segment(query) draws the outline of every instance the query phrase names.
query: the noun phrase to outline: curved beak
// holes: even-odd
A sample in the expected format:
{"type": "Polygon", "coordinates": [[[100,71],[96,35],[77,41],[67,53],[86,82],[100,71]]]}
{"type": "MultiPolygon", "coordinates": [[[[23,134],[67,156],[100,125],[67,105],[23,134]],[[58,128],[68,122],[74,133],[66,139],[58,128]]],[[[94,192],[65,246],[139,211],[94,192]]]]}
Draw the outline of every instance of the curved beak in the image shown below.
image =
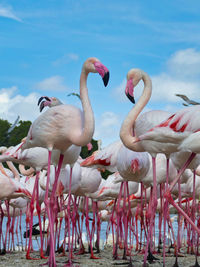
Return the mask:
{"type": "Polygon", "coordinates": [[[132,79],[130,79],[129,81],[128,79],[126,86],[125,93],[129,100],[134,104],[135,104],[135,100],[133,94],[134,85],[133,84],[132,79]]]}
{"type": "Polygon", "coordinates": [[[107,72],[106,72],[103,78],[104,86],[106,87],[109,81],[109,77],[110,77],[109,71],[107,72]]]}
{"type": "Polygon", "coordinates": [[[39,98],[38,103],[38,107],[40,103],[43,99],[45,99],[48,101],[51,101],[49,97],[45,96],[43,96],[39,98]]]}
{"type": "Polygon", "coordinates": [[[135,104],[135,101],[134,97],[129,94],[127,94],[128,99],[134,104],[135,104]]]}
{"type": "Polygon", "coordinates": [[[39,109],[40,109],[40,112],[42,112],[43,108],[44,110],[45,104],[46,101],[42,101],[44,102],[41,102],[39,109]]]}
{"type": "Polygon", "coordinates": [[[107,86],[109,79],[109,72],[108,68],[101,63],[101,62],[98,61],[94,63],[95,68],[98,73],[99,73],[103,80],[104,84],[104,86],[107,86]]]}

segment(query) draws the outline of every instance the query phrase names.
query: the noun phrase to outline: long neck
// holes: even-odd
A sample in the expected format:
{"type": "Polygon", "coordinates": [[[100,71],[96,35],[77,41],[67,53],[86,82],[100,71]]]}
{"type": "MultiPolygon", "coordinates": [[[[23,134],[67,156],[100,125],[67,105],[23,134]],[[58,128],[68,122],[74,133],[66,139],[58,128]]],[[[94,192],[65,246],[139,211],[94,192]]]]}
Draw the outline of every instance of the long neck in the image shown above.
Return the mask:
{"type": "Polygon", "coordinates": [[[25,169],[25,166],[21,164],[19,164],[19,170],[22,175],[27,176],[32,176],[30,175],[34,174],[35,171],[34,168],[30,167],[29,169],[25,169]]]}
{"type": "Polygon", "coordinates": [[[124,145],[128,148],[137,151],[143,151],[143,148],[137,143],[132,143],[134,142],[136,137],[133,136],[134,126],[134,124],[138,116],[145,106],[149,100],[151,96],[152,89],[152,85],[151,80],[148,75],[144,72],[143,71],[143,76],[142,78],[144,83],[144,87],[143,92],[141,96],[135,106],[130,111],[122,124],[120,131],[120,137],[124,145]]]}
{"type": "Polygon", "coordinates": [[[83,111],[84,117],[84,122],[83,129],[81,135],[76,138],[73,143],[79,146],[83,146],[89,143],[93,137],[95,124],[94,119],[93,111],[91,105],[88,95],[87,83],[87,79],[89,72],[83,67],[80,78],[80,97],[82,104],[83,111]]]}
{"type": "Polygon", "coordinates": [[[18,171],[15,167],[13,163],[10,161],[6,161],[7,164],[9,168],[12,172],[14,176],[17,181],[20,181],[20,176],[18,171]]]}

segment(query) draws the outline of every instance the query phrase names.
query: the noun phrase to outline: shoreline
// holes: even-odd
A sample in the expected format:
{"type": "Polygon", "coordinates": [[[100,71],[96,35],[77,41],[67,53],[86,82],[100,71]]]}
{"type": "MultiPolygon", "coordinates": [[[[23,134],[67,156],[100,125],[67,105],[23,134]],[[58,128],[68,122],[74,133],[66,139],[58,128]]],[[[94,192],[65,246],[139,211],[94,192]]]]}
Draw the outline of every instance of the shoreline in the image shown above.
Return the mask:
{"type": "MultiPolygon", "coordinates": [[[[112,255],[112,247],[103,249],[99,254],[95,253],[95,256],[101,259],[90,259],[90,254],[88,253],[81,255],[75,255],[73,262],[74,262],[73,266],[87,267],[88,266],[92,267],[93,266],[116,266],[120,267],[131,266],[129,256],[127,256],[127,260],[122,260],[123,250],[119,250],[119,260],[113,260],[112,255]]],[[[21,251],[14,251],[12,252],[8,252],[4,255],[0,255],[0,266],[14,267],[26,267],[41,266],[48,262],[44,259],[36,260],[27,260],[25,256],[27,252],[21,251]]],[[[185,254],[178,258],[178,263],[179,267],[189,267],[195,265],[195,255],[185,254]]],[[[133,252],[132,261],[132,267],[143,267],[143,260],[144,254],[137,254],[133,252]]],[[[153,254],[159,260],[155,260],[152,264],[148,263],[147,266],[159,267],[163,265],[163,259],[162,254],[153,254]]],[[[58,254],[56,254],[56,257],[57,267],[65,266],[64,265],[67,261],[67,251],[65,256],[61,256],[58,254]]],[[[172,252],[171,254],[166,254],[166,263],[165,267],[172,267],[175,262],[175,258],[172,252]]],[[[34,251],[31,255],[33,257],[39,257],[38,251],[34,251]]]]}

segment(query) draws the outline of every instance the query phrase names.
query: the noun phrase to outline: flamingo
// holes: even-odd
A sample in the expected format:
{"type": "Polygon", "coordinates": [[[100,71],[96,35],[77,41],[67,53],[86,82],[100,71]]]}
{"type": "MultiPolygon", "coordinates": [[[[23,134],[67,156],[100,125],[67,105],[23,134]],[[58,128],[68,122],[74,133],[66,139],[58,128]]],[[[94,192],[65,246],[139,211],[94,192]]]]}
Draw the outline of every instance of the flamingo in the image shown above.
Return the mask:
{"type": "MultiPolygon", "coordinates": [[[[169,117],[166,120],[150,129],[147,132],[135,139],[135,142],[146,141],[152,141],[159,146],[164,146],[166,150],[169,155],[173,152],[183,151],[184,152],[191,152],[191,153],[187,160],[177,176],[173,181],[169,188],[165,193],[165,197],[174,204],[170,196],[170,192],[177,182],[179,178],[185,169],[189,167],[190,164],[196,155],[200,150],[198,150],[198,138],[200,135],[199,131],[200,127],[200,123],[197,119],[200,114],[200,109],[199,105],[196,105],[182,109],[169,117]],[[166,144],[169,144],[169,147],[167,148],[166,144]]],[[[182,214],[192,225],[195,230],[200,234],[199,229],[195,226],[187,215],[180,209],[176,205],[176,207],[182,214]]],[[[192,168],[197,168],[199,163],[198,160],[192,163],[192,168]]]]}
{"type": "Polygon", "coordinates": [[[94,151],[92,155],[83,160],[82,159],[81,166],[89,167],[94,166],[101,168],[104,168],[110,171],[111,172],[116,172],[117,170],[116,164],[119,151],[123,145],[120,139],[110,144],[104,148],[99,150],[94,151]]]}
{"type": "MultiPolygon", "coordinates": [[[[149,129],[142,133],[136,134],[137,136],[128,140],[132,142],[132,148],[135,144],[139,147],[145,144],[149,144],[146,148],[146,150],[152,153],[159,152],[164,153],[168,158],[172,152],[176,152],[180,150],[187,151],[188,147],[187,141],[190,145],[194,143],[190,140],[194,139],[192,135],[198,136],[199,128],[199,121],[195,119],[199,116],[200,112],[200,108],[197,104],[197,106],[189,107],[183,109],[169,116],[163,121],[158,123],[149,129]],[[185,146],[185,150],[183,149],[185,146]]],[[[170,193],[172,189],[185,169],[186,169],[195,156],[195,152],[192,153],[169,188],[166,190],[165,197],[177,208],[192,226],[196,231],[200,234],[199,230],[193,222],[181,208],[175,203],[171,197],[170,193]]],[[[121,131],[121,135],[123,138],[123,131],[121,131]]],[[[126,125],[128,122],[126,119],[126,125]]],[[[127,126],[125,125],[125,131],[127,126]]],[[[129,90],[130,93],[131,86],[129,90]]]]}
{"type": "MultiPolygon", "coordinates": [[[[109,71],[98,59],[93,57],[86,60],[83,66],[80,78],[80,98],[83,109],[83,113],[77,108],[71,105],[57,105],[47,110],[43,113],[34,121],[29,130],[28,135],[21,149],[25,149],[38,146],[47,148],[49,152],[47,184],[47,188],[45,198],[45,203],[46,205],[50,223],[51,235],[51,251],[49,259],[49,266],[55,266],[56,264],[55,259],[53,229],[53,216],[50,212],[50,203],[48,199],[49,178],[50,172],[51,153],[52,149],[58,149],[61,153],[56,176],[54,189],[56,189],[57,185],[57,181],[59,174],[61,164],[62,166],[63,153],[73,144],[80,146],[86,145],[91,141],[94,131],[94,116],[88,95],[87,82],[87,77],[90,72],[99,73],[104,81],[104,85],[107,86],[109,78],[109,71]]],[[[52,193],[51,204],[55,204],[53,195],[52,193]]],[[[71,256],[69,256],[69,263],[71,264],[71,256]]],[[[69,192],[69,200],[70,196],[71,192],[69,192]]],[[[69,255],[72,253],[69,250],[69,255]]]]}
{"type": "Polygon", "coordinates": [[[102,178],[100,173],[97,169],[91,168],[87,168],[81,167],[81,179],[80,184],[76,192],[75,191],[75,195],[80,196],[84,196],[88,194],[91,194],[97,191],[102,180],[102,178]]]}
{"type": "MultiPolygon", "coordinates": [[[[127,75],[127,82],[125,92],[130,101],[135,102],[133,94],[133,89],[138,84],[140,80],[143,80],[144,84],[143,92],[135,106],[131,110],[123,122],[120,131],[120,138],[123,144],[128,148],[135,151],[141,152],[146,151],[150,153],[152,157],[153,169],[153,191],[152,210],[153,210],[151,219],[150,228],[151,229],[148,233],[147,244],[144,259],[144,265],[146,265],[147,253],[148,246],[152,230],[153,220],[155,214],[157,202],[156,189],[156,173],[155,158],[158,152],[162,152],[160,146],[155,142],[150,142],[146,141],[137,143],[137,137],[153,127],[168,117],[169,117],[169,113],[164,111],[150,111],[144,113],[138,117],[141,112],[150,99],[152,91],[152,83],[150,78],[148,74],[143,71],[139,69],[131,69],[127,75]]],[[[168,147],[168,144],[164,144],[162,145],[168,147]]]]}
{"type": "Polygon", "coordinates": [[[42,110],[43,110],[45,106],[53,107],[56,106],[64,104],[57,98],[55,97],[42,96],[38,101],[38,105],[39,105],[40,112],[42,112],[42,110]],[[43,101],[41,100],[46,99],[43,101]]]}

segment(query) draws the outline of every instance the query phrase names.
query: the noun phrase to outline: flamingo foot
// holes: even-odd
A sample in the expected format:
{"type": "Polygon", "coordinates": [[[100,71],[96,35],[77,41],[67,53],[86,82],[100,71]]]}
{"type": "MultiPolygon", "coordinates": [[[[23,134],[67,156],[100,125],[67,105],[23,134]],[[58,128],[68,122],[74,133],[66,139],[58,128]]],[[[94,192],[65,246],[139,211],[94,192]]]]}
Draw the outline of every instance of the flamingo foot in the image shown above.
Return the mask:
{"type": "Polygon", "coordinates": [[[197,257],[195,263],[195,264],[189,267],[200,267],[199,262],[198,264],[197,257]]]}
{"type": "Polygon", "coordinates": [[[128,266],[129,267],[134,267],[133,263],[132,265],[132,260],[130,259],[128,266]]]}
{"type": "Polygon", "coordinates": [[[62,253],[57,257],[61,257],[66,256],[66,253],[64,252],[62,253]]]}
{"type": "Polygon", "coordinates": [[[64,267],[73,267],[74,266],[72,261],[68,261],[65,265],[62,266],[64,267]]]}
{"type": "Polygon", "coordinates": [[[177,256],[174,264],[173,267],[179,267],[178,263],[178,259],[177,256]]]}
{"type": "Polygon", "coordinates": [[[43,259],[48,259],[48,257],[44,256],[43,252],[41,255],[40,253],[40,258],[43,259]]]}
{"type": "Polygon", "coordinates": [[[119,260],[119,256],[116,254],[114,254],[113,257],[114,260],[119,260]]]}
{"type": "Polygon", "coordinates": [[[81,255],[85,254],[85,250],[86,249],[82,248],[76,253],[74,254],[77,255],[81,255]]]}
{"type": "Polygon", "coordinates": [[[41,266],[47,266],[48,264],[48,267],[56,267],[57,266],[56,262],[52,262],[48,261],[48,262],[40,264],[38,265],[41,266]]]}
{"type": "Polygon", "coordinates": [[[28,253],[28,255],[26,255],[26,259],[29,260],[40,260],[40,258],[35,258],[31,257],[28,253]]]}
{"type": "Polygon", "coordinates": [[[6,253],[6,249],[4,247],[1,251],[0,249],[0,255],[5,255],[6,253]]]}
{"type": "Polygon", "coordinates": [[[97,257],[92,254],[91,253],[90,259],[102,259],[99,257],[97,257]]]}
{"type": "Polygon", "coordinates": [[[126,249],[124,249],[123,257],[122,258],[123,260],[127,260],[127,255],[126,257],[127,253],[126,255],[126,249]]]}
{"type": "Polygon", "coordinates": [[[148,253],[147,260],[150,264],[154,262],[156,260],[160,260],[158,258],[154,257],[152,253],[151,252],[150,250],[148,253]]]}
{"type": "Polygon", "coordinates": [[[48,267],[56,267],[57,266],[55,262],[55,264],[49,262],[43,263],[38,266],[47,266],[48,264],[48,267]]]}

